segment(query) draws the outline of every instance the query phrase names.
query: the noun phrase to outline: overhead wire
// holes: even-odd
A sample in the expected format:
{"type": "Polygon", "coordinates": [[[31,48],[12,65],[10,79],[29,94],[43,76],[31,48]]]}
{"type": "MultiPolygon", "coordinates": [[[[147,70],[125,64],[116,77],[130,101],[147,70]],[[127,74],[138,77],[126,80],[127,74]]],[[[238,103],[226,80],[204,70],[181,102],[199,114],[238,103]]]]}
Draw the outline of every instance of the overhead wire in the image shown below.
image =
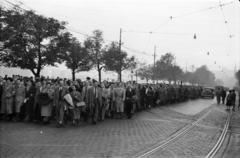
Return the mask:
{"type": "Polygon", "coordinates": [[[224,22],[226,25],[226,27],[230,37],[231,39],[231,35],[227,24],[227,21],[224,14],[222,5],[220,1],[219,2],[221,9],[221,11],[223,16],[224,22]]]}
{"type": "MultiPolygon", "coordinates": [[[[43,3],[29,2],[27,3],[29,4],[46,5],[50,6],[59,7],[67,8],[80,9],[93,11],[100,12],[106,12],[120,14],[124,14],[136,16],[144,16],[148,17],[161,18],[170,18],[166,16],[164,16],[151,15],[143,14],[132,13],[120,12],[115,11],[99,10],[93,9],[80,7],[76,7],[66,6],[56,5],[44,3],[44,4],[43,3]]],[[[214,22],[218,22],[222,23],[222,21],[208,20],[199,19],[195,19],[181,18],[181,20],[192,20],[205,21],[214,22]]],[[[232,22],[230,23],[234,23],[236,22],[232,22]]],[[[212,8],[214,8],[213,6],[212,8]]]]}
{"type": "MultiPolygon", "coordinates": [[[[75,31],[78,30],[72,27],[68,26],[69,27],[71,27],[66,29],[70,29],[69,30],[74,32],[85,36],[90,36],[86,33],[82,33],[82,31],[75,31]]],[[[144,53],[145,52],[146,52],[147,47],[150,39],[151,34],[154,33],[159,33],[157,32],[149,32],[150,34],[148,38],[147,44],[146,45],[144,53]]],[[[173,18],[171,16],[170,19],[157,28],[158,29],[163,26],[173,18]]],[[[24,4],[21,3],[21,4],[30,9],[33,10],[33,9],[29,7],[24,4]]],[[[184,15],[178,16],[178,18],[184,16],[188,15],[186,14],[184,15]]],[[[222,5],[226,5],[234,2],[229,2],[231,3],[226,3],[222,5]]],[[[37,12],[43,15],[43,14],[35,10],[37,12]]],[[[136,51],[132,51],[137,53],[139,52],[136,51]]],[[[196,12],[192,12],[191,14],[195,13],[196,12]]],[[[215,7],[210,7],[211,9],[215,7]]],[[[112,40],[107,40],[110,41],[112,42],[112,40]]],[[[214,8],[218,7],[220,6],[217,6],[214,8]]],[[[13,5],[15,4],[10,3],[13,5]]],[[[167,34],[169,33],[164,33],[167,34]]],[[[207,10],[206,8],[205,10],[207,10]]],[[[201,11],[203,11],[202,9],[201,11]]],[[[134,32],[133,30],[132,32],[134,32]]],[[[171,34],[170,32],[169,34],[171,34]]]]}
{"type": "Polygon", "coordinates": [[[122,45],[123,47],[135,53],[136,53],[149,56],[150,55],[142,52],[138,52],[132,49],[127,47],[128,46],[122,45]]]}
{"type": "MultiPolygon", "coordinates": [[[[79,31],[79,30],[68,25],[69,26],[65,26],[66,29],[70,31],[74,32],[78,34],[80,34],[87,37],[88,37],[92,36],[82,31],[79,31]]],[[[146,55],[147,55],[149,54],[142,53],[138,51],[134,51],[134,50],[123,45],[123,47],[124,47],[129,50],[130,50],[135,53],[146,55]]],[[[38,11],[34,10],[35,11],[40,14],[44,16],[47,16],[42,13],[38,11]]],[[[110,40],[105,38],[105,41],[114,42],[116,41],[110,40]]],[[[6,0],[4,0],[14,6],[16,6],[16,5],[6,0]]],[[[28,8],[32,10],[33,10],[33,9],[23,4],[21,4],[28,8]]],[[[24,9],[19,6],[18,7],[20,8],[26,11],[28,11],[24,9]]]]}
{"type": "MultiPolygon", "coordinates": [[[[169,17],[171,18],[165,22],[153,31],[151,31],[152,33],[156,33],[158,32],[153,32],[155,31],[161,27],[163,26],[170,21],[173,17],[169,17]]],[[[200,10],[201,11],[207,10],[210,9],[220,7],[218,6],[213,6],[215,7],[211,7],[206,9],[200,10]]],[[[104,25],[104,26],[117,28],[118,27],[102,24],[96,23],[99,25],[104,25]]],[[[85,20],[75,18],[71,18],[74,19],[79,20],[91,23],[95,23],[94,22],[90,22],[85,20]]],[[[234,2],[230,2],[229,3],[221,4],[223,5],[221,6],[226,5],[233,3],[234,2]]],[[[189,14],[185,14],[180,16],[179,16],[173,18],[176,18],[188,15],[189,14]]],[[[29,7],[22,3],[21,4],[29,8],[29,9],[33,9],[29,7]]],[[[188,13],[191,14],[193,14],[199,12],[200,11],[195,11],[197,12],[188,13]]],[[[21,3],[19,2],[15,0],[16,2],[21,3]]],[[[136,31],[131,31],[134,32],[138,32],[136,31]]],[[[150,32],[145,32],[145,33],[149,33],[150,32]]],[[[61,16],[63,15],[59,15],[57,16],[61,16]]],[[[160,34],[161,34],[163,33],[158,33],[160,34]]]]}
{"type": "MultiPolygon", "coordinates": [[[[170,35],[182,35],[180,36],[185,35],[191,35],[194,33],[183,33],[171,32],[173,33],[169,32],[151,32],[153,34],[161,34],[165,35],[163,34],[170,35]]],[[[124,30],[124,32],[140,33],[146,34],[151,33],[148,31],[140,31],[128,30],[124,30]]],[[[218,35],[204,34],[199,34],[197,35],[205,36],[220,37],[228,37],[230,36],[224,35],[218,35]]],[[[234,36],[233,34],[232,36],[234,36]]]]}
{"type": "Polygon", "coordinates": [[[169,21],[173,18],[171,16],[170,19],[165,22],[161,25],[152,31],[150,32],[155,32],[156,31],[160,28],[167,24],[169,22],[171,22],[169,21]]]}
{"type": "Polygon", "coordinates": [[[139,51],[134,48],[130,47],[132,46],[126,45],[124,42],[123,47],[125,47],[127,49],[133,51],[131,52],[135,52],[139,54],[151,56],[153,54],[147,54],[149,53],[139,51]]]}
{"type": "Polygon", "coordinates": [[[146,50],[148,46],[148,44],[150,40],[151,35],[151,31],[148,37],[147,44],[146,44],[144,52],[146,52],[146,50]]]}

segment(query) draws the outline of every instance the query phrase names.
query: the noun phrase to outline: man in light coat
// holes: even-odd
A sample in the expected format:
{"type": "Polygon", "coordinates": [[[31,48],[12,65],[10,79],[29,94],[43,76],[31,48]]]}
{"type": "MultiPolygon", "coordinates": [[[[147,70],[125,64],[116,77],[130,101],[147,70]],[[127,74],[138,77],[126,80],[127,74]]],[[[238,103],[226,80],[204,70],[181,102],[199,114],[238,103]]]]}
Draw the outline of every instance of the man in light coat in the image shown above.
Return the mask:
{"type": "Polygon", "coordinates": [[[63,127],[63,121],[64,115],[64,111],[68,109],[67,108],[66,101],[64,100],[64,96],[69,93],[68,90],[68,89],[64,84],[63,80],[60,80],[59,83],[59,87],[56,87],[54,92],[53,105],[54,106],[56,106],[56,113],[57,123],[56,127],[59,128],[63,127]]]}
{"type": "Polygon", "coordinates": [[[18,122],[20,119],[20,110],[25,98],[25,88],[24,83],[21,79],[17,79],[17,84],[15,88],[16,90],[15,101],[14,99],[15,103],[15,108],[16,116],[14,120],[14,122],[18,122]]]}

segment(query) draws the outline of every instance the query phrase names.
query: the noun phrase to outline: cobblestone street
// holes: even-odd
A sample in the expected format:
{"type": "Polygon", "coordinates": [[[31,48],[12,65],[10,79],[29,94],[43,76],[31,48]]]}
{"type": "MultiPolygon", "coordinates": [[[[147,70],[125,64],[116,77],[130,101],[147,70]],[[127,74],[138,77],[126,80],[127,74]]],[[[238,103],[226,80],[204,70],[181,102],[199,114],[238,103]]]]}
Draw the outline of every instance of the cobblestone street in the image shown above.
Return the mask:
{"type": "MultiPolygon", "coordinates": [[[[150,156],[151,157],[204,157],[207,153],[214,145],[218,139],[226,119],[227,115],[223,105],[217,106],[209,100],[209,106],[205,109],[200,109],[196,115],[186,115],[172,110],[166,106],[143,111],[135,115],[133,119],[125,119],[121,120],[115,119],[109,119],[94,126],[89,123],[85,123],[81,122],[78,126],[73,127],[68,124],[62,129],[55,128],[54,122],[46,126],[29,123],[30,124],[23,123],[1,122],[0,125],[0,149],[1,157],[12,157],[10,158],[20,157],[24,158],[29,157],[104,157],[136,157],[140,153],[148,150],[166,141],[168,138],[184,129],[208,111],[212,110],[209,115],[193,128],[185,135],[172,144],[150,156]]],[[[239,130],[237,122],[239,121],[239,109],[231,121],[230,131],[231,137],[230,144],[235,145],[239,144],[234,137],[239,137],[239,130]]],[[[198,100],[196,104],[200,104],[203,100],[198,100]]],[[[192,108],[195,108],[193,103],[192,108]]]]}

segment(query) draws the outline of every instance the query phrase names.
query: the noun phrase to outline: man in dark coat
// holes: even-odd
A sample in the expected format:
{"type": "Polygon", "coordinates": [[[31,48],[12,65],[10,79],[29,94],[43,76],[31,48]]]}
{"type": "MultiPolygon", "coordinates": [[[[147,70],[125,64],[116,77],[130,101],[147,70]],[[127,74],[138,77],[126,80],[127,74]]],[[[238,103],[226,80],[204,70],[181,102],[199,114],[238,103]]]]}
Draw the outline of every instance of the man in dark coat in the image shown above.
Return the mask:
{"type": "Polygon", "coordinates": [[[232,111],[235,111],[236,97],[236,95],[235,90],[232,90],[232,97],[231,95],[232,99],[231,97],[232,103],[232,107],[233,105],[232,111]]]}
{"type": "Polygon", "coordinates": [[[141,105],[141,109],[145,109],[146,93],[146,89],[144,85],[141,85],[140,94],[141,101],[140,99],[141,105]]]}
{"type": "Polygon", "coordinates": [[[216,92],[217,103],[220,104],[221,97],[222,93],[221,88],[220,90],[219,86],[216,92]]]}
{"type": "Polygon", "coordinates": [[[226,94],[226,92],[223,88],[221,96],[222,98],[222,104],[226,103],[225,102],[226,94]]]}
{"type": "Polygon", "coordinates": [[[238,95],[239,103],[238,104],[238,108],[240,108],[240,91],[239,89],[238,95]]]}
{"type": "Polygon", "coordinates": [[[24,107],[24,113],[26,116],[25,122],[29,122],[33,114],[34,106],[34,102],[35,98],[36,90],[35,86],[33,86],[33,82],[32,80],[28,80],[26,88],[25,99],[24,104],[25,102],[24,107]]]}
{"type": "Polygon", "coordinates": [[[126,113],[129,119],[132,117],[133,103],[133,96],[136,95],[135,91],[133,90],[131,85],[130,84],[127,86],[126,95],[125,93],[126,103],[126,113]]]}
{"type": "Polygon", "coordinates": [[[36,92],[34,104],[34,109],[33,113],[34,112],[33,116],[35,124],[36,123],[38,123],[42,121],[41,114],[41,106],[38,102],[38,96],[44,89],[43,85],[42,84],[41,80],[38,80],[37,83],[36,88],[36,92]]]}

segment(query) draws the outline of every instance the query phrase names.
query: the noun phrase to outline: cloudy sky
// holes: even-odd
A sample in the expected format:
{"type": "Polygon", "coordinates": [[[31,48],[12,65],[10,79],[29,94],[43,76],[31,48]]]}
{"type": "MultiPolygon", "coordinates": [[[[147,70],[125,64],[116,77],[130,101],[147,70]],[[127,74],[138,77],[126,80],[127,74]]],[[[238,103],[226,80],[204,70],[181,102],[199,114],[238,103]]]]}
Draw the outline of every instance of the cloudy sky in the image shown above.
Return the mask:
{"type": "MultiPolygon", "coordinates": [[[[157,61],[164,53],[170,52],[175,55],[177,64],[185,70],[187,65],[188,71],[191,65],[198,67],[202,65],[207,65],[210,70],[222,70],[222,68],[233,69],[235,65],[240,66],[240,2],[237,0],[149,0],[21,0],[23,3],[22,7],[28,10],[31,8],[39,13],[43,14],[48,17],[53,17],[59,20],[68,22],[67,29],[82,42],[86,37],[85,35],[91,35],[93,30],[98,29],[102,30],[104,33],[105,44],[109,44],[112,41],[119,41],[120,31],[122,27],[122,50],[127,51],[129,55],[135,55],[140,61],[144,61],[149,64],[153,64],[154,45],[156,48],[157,61]],[[193,38],[196,33],[196,39],[193,38]]],[[[9,6],[9,4],[2,0],[1,5],[9,6]]],[[[16,4],[20,1],[11,0],[7,0],[12,3],[16,4]]]]}

